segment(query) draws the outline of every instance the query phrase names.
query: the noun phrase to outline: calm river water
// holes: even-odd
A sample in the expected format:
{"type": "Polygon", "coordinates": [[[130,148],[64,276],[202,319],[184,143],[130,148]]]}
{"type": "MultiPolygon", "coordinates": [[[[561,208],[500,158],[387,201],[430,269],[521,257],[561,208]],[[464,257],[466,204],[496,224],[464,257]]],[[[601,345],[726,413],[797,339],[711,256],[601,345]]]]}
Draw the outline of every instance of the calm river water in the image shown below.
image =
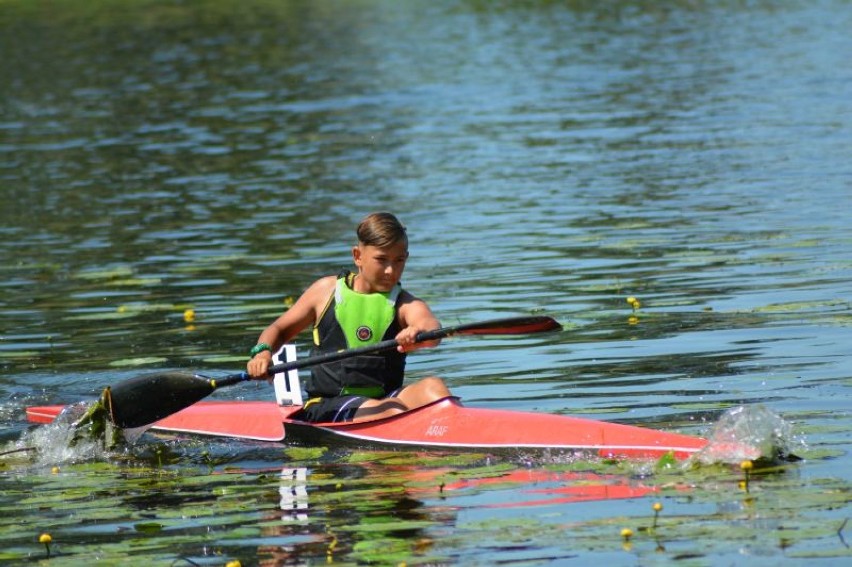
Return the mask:
{"type": "MultiPolygon", "coordinates": [[[[852,10],[847,2],[344,1],[6,1],[0,2],[0,439],[0,563],[49,564],[39,534],[52,535],[50,564],[223,565],[387,564],[834,565],[850,561],[850,407],[852,380],[852,65],[852,10]],[[314,279],[348,266],[355,222],[377,208],[395,211],[408,226],[412,244],[405,285],[432,305],[444,324],[534,313],[550,314],[566,326],[562,333],[514,338],[458,338],[409,359],[410,378],[439,373],[467,405],[583,416],[703,435],[728,408],[764,406],[789,423],[801,461],[755,473],[746,492],[738,465],[659,469],[652,464],[575,461],[564,455],[449,455],[306,448],[145,435],[118,455],[67,449],[61,430],[26,424],[25,406],[91,400],[108,384],[158,369],[190,369],[223,374],[241,370],[259,331],[314,279]],[[642,301],[635,315],[626,300],[630,295],[642,301]]],[[[273,395],[264,383],[221,390],[219,398],[265,399],[273,395]]]]}

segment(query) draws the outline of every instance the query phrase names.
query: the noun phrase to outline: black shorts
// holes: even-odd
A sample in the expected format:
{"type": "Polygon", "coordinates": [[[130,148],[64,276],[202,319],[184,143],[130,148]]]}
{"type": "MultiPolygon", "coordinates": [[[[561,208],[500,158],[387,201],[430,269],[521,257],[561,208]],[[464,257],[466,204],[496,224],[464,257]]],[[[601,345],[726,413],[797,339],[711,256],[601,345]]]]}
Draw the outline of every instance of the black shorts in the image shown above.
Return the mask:
{"type": "Polygon", "coordinates": [[[344,422],[353,420],[358,409],[368,398],[363,396],[347,395],[328,398],[312,398],[305,402],[300,418],[305,421],[314,423],[325,422],[344,422]]]}
{"type": "MultiPolygon", "coordinates": [[[[343,395],[334,397],[316,397],[308,399],[304,404],[299,418],[305,421],[313,423],[328,422],[346,422],[354,420],[357,411],[365,401],[372,398],[355,395],[343,395]]],[[[400,388],[387,395],[382,399],[396,396],[403,390],[400,388]]]]}

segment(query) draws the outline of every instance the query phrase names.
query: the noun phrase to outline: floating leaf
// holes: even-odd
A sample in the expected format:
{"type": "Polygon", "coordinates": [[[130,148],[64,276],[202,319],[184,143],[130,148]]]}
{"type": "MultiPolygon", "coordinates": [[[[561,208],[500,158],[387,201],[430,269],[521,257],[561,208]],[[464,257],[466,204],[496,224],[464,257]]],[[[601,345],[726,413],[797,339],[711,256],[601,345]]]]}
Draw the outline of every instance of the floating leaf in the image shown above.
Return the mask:
{"type": "Polygon", "coordinates": [[[150,277],[151,278],[124,278],[111,281],[106,285],[113,286],[140,286],[157,285],[162,283],[162,279],[150,277]]]}
{"type": "Polygon", "coordinates": [[[848,308],[848,302],[839,300],[832,300],[828,301],[812,301],[800,302],[778,303],[754,308],[753,311],[758,313],[795,312],[799,312],[807,310],[814,310],[827,308],[841,307],[848,308]]]}
{"type": "Polygon", "coordinates": [[[673,452],[669,452],[664,455],[658,459],[655,466],[658,470],[663,469],[672,468],[678,465],[678,462],[675,458],[673,452]]]}
{"type": "Polygon", "coordinates": [[[159,357],[140,357],[142,358],[122,359],[110,362],[108,366],[117,367],[133,367],[165,363],[167,359],[159,357]]]}
{"type": "Polygon", "coordinates": [[[200,359],[204,362],[212,364],[225,364],[238,363],[244,366],[247,360],[247,356],[243,355],[238,356],[236,355],[215,355],[213,356],[206,356],[200,359]]]}
{"type": "Polygon", "coordinates": [[[73,315],[62,318],[67,321],[106,321],[127,319],[137,316],[140,312],[130,311],[104,311],[100,312],[89,313],[78,315],[73,315]]]}
{"type": "Polygon", "coordinates": [[[106,280],[120,278],[125,278],[131,276],[133,272],[132,268],[128,266],[119,266],[114,268],[105,270],[97,270],[78,272],[73,276],[79,279],[90,280],[106,280]]]}
{"type": "Polygon", "coordinates": [[[328,449],[325,447],[292,447],[284,450],[284,454],[291,460],[295,461],[314,460],[318,459],[326,453],[328,449]]]}

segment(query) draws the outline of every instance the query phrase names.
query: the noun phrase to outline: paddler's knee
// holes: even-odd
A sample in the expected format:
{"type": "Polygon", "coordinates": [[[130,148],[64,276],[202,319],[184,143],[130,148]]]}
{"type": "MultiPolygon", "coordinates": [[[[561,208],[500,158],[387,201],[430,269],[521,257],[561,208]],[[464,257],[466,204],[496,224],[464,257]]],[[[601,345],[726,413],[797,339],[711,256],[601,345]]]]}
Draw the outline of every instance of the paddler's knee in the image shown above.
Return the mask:
{"type": "Polygon", "coordinates": [[[451,395],[449,390],[442,379],[437,377],[432,376],[421,379],[418,383],[421,389],[435,399],[446,397],[451,395]]]}

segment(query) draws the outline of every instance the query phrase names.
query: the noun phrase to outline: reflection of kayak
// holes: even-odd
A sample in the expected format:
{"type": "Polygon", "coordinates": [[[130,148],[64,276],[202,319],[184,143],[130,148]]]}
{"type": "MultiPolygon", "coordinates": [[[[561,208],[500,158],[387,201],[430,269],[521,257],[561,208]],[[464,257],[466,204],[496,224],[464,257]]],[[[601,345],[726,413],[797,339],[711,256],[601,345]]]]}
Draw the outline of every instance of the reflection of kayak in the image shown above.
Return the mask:
{"type": "MultiPolygon", "coordinates": [[[[639,498],[659,493],[659,487],[628,475],[615,475],[590,472],[553,471],[540,468],[530,468],[482,470],[475,472],[466,471],[464,478],[457,478],[458,469],[440,467],[436,468],[396,463],[392,470],[401,476],[401,486],[405,495],[419,500],[436,496],[436,492],[444,496],[454,493],[462,495],[483,491],[499,491],[511,493],[509,497],[490,504],[477,503],[480,508],[510,508],[535,507],[595,501],[639,498]]],[[[280,471],[280,505],[282,510],[289,512],[284,519],[307,521],[311,506],[308,488],[314,477],[325,480],[337,474],[318,465],[317,467],[286,467],[280,471]]],[[[387,472],[384,467],[362,462],[357,464],[347,463],[347,479],[354,469],[361,469],[357,478],[379,478],[387,472]]],[[[221,474],[259,474],[258,469],[236,469],[221,474]]],[[[668,484],[667,490],[688,491],[689,486],[668,484]]],[[[260,469],[267,474],[276,469],[260,469]]],[[[409,453],[415,458],[418,453],[409,453]]],[[[422,462],[429,462],[424,456],[422,462]]]]}
{"type": "MultiPolygon", "coordinates": [[[[343,444],[359,446],[478,450],[555,449],[608,458],[654,459],[670,453],[678,459],[687,458],[707,445],[707,440],[697,437],[634,426],[573,417],[506,410],[464,407],[453,397],[448,397],[423,407],[388,418],[354,423],[309,423],[298,420],[301,405],[279,406],[275,401],[202,401],[158,421],[150,428],[155,431],[183,433],[274,442],[286,441],[301,444],[343,444]]],[[[61,411],[64,406],[43,406],[27,408],[27,417],[31,422],[50,423],[61,411]]]]}
{"type": "Polygon", "coordinates": [[[481,489],[490,485],[504,489],[513,490],[517,497],[508,502],[483,506],[503,508],[536,506],[594,501],[638,498],[658,492],[659,488],[625,476],[606,475],[589,472],[555,472],[539,469],[520,469],[504,472],[492,477],[460,479],[440,487],[444,493],[474,489],[481,489]]]}

